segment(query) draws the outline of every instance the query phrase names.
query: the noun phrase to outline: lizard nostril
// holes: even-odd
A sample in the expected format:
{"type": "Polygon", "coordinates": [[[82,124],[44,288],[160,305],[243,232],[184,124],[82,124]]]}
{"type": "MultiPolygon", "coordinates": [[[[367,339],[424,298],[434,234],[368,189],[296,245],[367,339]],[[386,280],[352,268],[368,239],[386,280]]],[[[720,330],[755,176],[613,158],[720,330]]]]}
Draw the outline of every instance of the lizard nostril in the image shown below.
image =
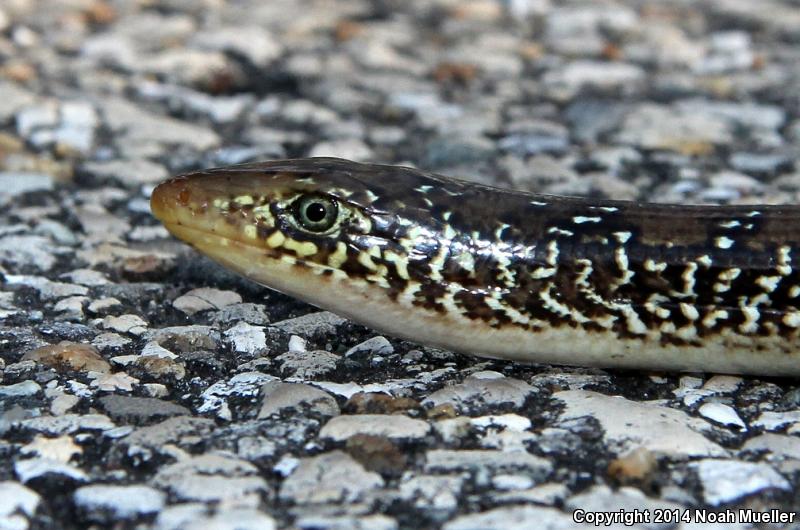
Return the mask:
{"type": "Polygon", "coordinates": [[[178,193],[177,198],[178,202],[183,206],[187,206],[189,204],[189,200],[191,196],[191,192],[188,188],[184,188],[178,193]]]}

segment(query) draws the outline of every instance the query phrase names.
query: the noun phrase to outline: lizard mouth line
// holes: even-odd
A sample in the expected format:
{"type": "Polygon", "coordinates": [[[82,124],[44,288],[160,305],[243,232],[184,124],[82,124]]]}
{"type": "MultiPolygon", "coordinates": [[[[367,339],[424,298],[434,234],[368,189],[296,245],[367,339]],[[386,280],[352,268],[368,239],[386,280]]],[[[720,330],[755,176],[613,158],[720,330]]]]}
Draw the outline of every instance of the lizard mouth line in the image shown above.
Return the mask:
{"type": "Polygon", "coordinates": [[[177,221],[167,221],[161,220],[162,223],[169,232],[187,243],[194,245],[196,240],[191,238],[184,237],[177,234],[194,234],[199,237],[213,238],[219,241],[233,242],[238,246],[261,250],[271,254],[272,253],[281,254],[264,246],[250,243],[242,239],[222,235],[214,230],[208,229],[198,228],[194,226],[190,226],[183,222],[177,221]]]}
{"type": "MultiPolygon", "coordinates": [[[[324,271],[340,271],[338,269],[316,263],[290,253],[263,245],[255,244],[245,238],[228,237],[213,230],[193,227],[179,221],[162,221],[162,223],[172,235],[198,249],[202,254],[212,256],[217,260],[227,264],[234,258],[233,253],[238,249],[248,252],[255,259],[265,258],[276,261],[282,261],[289,264],[303,265],[307,267],[324,271]],[[226,253],[224,249],[230,249],[226,253]]],[[[248,269],[258,268],[263,269],[267,267],[262,261],[250,262],[248,269]]]]}

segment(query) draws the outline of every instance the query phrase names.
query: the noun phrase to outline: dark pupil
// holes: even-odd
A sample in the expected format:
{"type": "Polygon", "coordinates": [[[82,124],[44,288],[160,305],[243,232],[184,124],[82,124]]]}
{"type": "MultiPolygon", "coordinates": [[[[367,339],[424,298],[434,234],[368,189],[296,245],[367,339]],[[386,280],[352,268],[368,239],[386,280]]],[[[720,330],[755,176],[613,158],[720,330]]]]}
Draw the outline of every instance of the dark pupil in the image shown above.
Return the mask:
{"type": "Polygon", "coordinates": [[[318,223],[324,220],[326,216],[326,209],[324,205],[318,202],[315,202],[308,205],[305,212],[306,216],[308,220],[314,223],[318,223]]]}

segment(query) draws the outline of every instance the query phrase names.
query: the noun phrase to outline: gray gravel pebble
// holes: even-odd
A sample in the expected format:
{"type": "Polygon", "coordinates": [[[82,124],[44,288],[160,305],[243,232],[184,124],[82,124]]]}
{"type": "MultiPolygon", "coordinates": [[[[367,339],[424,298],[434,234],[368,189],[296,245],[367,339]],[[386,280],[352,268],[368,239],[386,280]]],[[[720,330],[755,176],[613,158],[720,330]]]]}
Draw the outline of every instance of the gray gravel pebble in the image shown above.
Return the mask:
{"type": "Polygon", "coordinates": [[[727,451],[701,434],[711,428],[709,424],[688,417],[681,411],[642,403],[632,402],[620,397],[611,397],[593,392],[581,390],[571,390],[554,394],[555,398],[565,403],[566,407],[565,413],[561,417],[562,421],[588,416],[595,417],[600,423],[606,438],[622,450],[628,450],[638,447],[644,447],[652,451],[676,455],[699,456],[726,456],[727,451]]]}
{"type": "Polygon", "coordinates": [[[324,416],[335,416],[339,414],[339,407],[336,401],[330,394],[309,385],[277,382],[268,382],[262,387],[263,397],[262,404],[258,414],[258,418],[265,418],[278,414],[287,409],[298,409],[306,405],[312,411],[324,416]]]}
{"type": "Polygon", "coordinates": [[[102,521],[121,519],[130,519],[145,515],[156,513],[164,507],[167,496],[162,492],[151,487],[138,485],[126,486],[97,485],[79,487],[75,492],[74,497],[76,505],[81,509],[85,511],[90,519],[102,521]]]}
{"type": "Polygon", "coordinates": [[[733,501],[739,497],[770,488],[772,489],[789,490],[791,487],[788,481],[767,464],[708,459],[707,458],[691,465],[695,469],[702,484],[704,497],[706,501],[712,505],[717,505],[733,501]]]}
{"type": "Polygon", "coordinates": [[[21,397],[27,397],[34,396],[42,390],[41,386],[34,381],[29,381],[31,380],[9,385],[0,385],[0,397],[8,398],[21,397]]]}
{"type": "Polygon", "coordinates": [[[331,334],[335,332],[336,328],[347,320],[330,312],[323,311],[309,314],[302,316],[273,323],[271,326],[276,328],[286,333],[307,336],[317,334],[331,334]]]}
{"type": "Polygon", "coordinates": [[[742,447],[742,453],[768,453],[772,458],[777,460],[784,459],[800,459],[800,440],[795,436],[779,435],[771,433],[763,433],[748,440],[742,447]]]}
{"type": "Polygon", "coordinates": [[[251,325],[245,322],[240,322],[224,332],[225,338],[231,345],[234,351],[253,355],[266,349],[266,336],[263,327],[251,325]]]}
{"type": "Polygon", "coordinates": [[[248,462],[221,455],[208,454],[190,458],[162,467],[151,480],[155,486],[168,490],[171,494],[184,501],[224,501],[228,502],[243,501],[268,489],[266,481],[257,475],[257,468],[248,462]]]}
{"type": "Polygon", "coordinates": [[[10,285],[23,285],[35,289],[42,298],[49,300],[57,299],[77,295],[84,295],[88,293],[88,289],[82,286],[61,282],[55,282],[43,277],[37,276],[15,275],[6,275],[5,280],[10,285]]]}
{"type": "Polygon", "coordinates": [[[88,481],[89,477],[80,469],[72,465],[58,461],[44,458],[32,458],[34,459],[22,460],[17,461],[14,466],[14,472],[21,482],[26,484],[37,479],[47,479],[49,476],[55,480],[63,480],[65,479],[80,483],[88,481]]]}
{"type": "Polygon", "coordinates": [[[479,372],[465,379],[463,383],[437,391],[426,398],[423,404],[429,404],[434,406],[448,403],[461,410],[468,410],[473,407],[484,405],[498,405],[509,404],[519,408],[535,389],[523,381],[504,377],[502,374],[491,372],[479,372]]]}
{"type": "Polygon", "coordinates": [[[9,235],[0,239],[0,257],[7,263],[23,268],[28,267],[38,271],[48,271],[54,266],[57,260],[57,249],[53,249],[53,242],[50,238],[36,235],[26,236],[9,235]]]}
{"type": "Polygon", "coordinates": [[[110,417],[118,421],[123,420],[127,423],[151,422],[173,416],[181,416],[191,414],[187,408],[168,401],[150,398],[114,395],[100,397],[99,402],[110,417]]]}
{"type": "Polygon", "coordinates": [[[357,434],[363,434],[387,437],[393,439],[412,439],[424,437],[429,431],[430,427],[427,422],[400,415],[361,414],[359,415],[343,415],[330,419],[323,427],[320,432],[321,438],[327,438],[337,441],[343,441],[357,434]]]}
{"type": "Polygon", "coordinates": [[[394,353],[394,348],[387,338],[381,336],[375,336],[352,347],[345,352],[344,356],[349,357],[355,354],[365,352],[371,353],[377,355],[389,355],[394,353]]]}
{"type": "Polygon", "coordinates": [[[265,306],[260,304],[248,303],[236,303],[238,304],[229,305],[219,310],[214,317],[215,322],[219,324],[226,324],[241,321],[258,326],[262,326],[269,323],[269,317],[265,310],[265,306]]]}
{"type": "Polygon", "coordinates": [[[95,177],[95,178],[116,181],[126,186],[132,187],[139,186],[143,184],[160,182],[166,179],[169,175],[165,167],[145,159],[135,159],[133,160],[112,160],[89,162],[83,166],[83,170],[95,177]]]}
{"type": "Polygon", "coordinates": [[[435,512],[444,512],[445,516],[457,508],[465,477],[458,475],[418,475],[403,482],[400,486],[399,490],[402,497],[413,502],[416,507],[433,510],[435,512]]]}
{"type": "Polygon", "coordinates": [[[301,459],[297,467],[286,479],[281,486],[279,493],[280,498],[292,502],[304,504],[351,502],[362,498],[376,488],[382,487],[384,482],[378,474],[364,470],[362,466],[346,454],[337,450],[313,457],[301,459]]]}
{"type": "Polygon", "coordinates": [[[192,315],[198,312],[213,309],[220,309],[234,304],[238,304],[242,302],[241,296],[234,292],[210,288],[199,288],[190,291],[177,298],[173,302],[173,306],[177,309],[189,315],[192,315]]]}
{"type": "Polygon", "coordinates": [[[7,194],[15,196],[38,191],[45,191],[53,189],[53,184],[52,177],[44,174],[28,173],[0,172],[0,193],[7,194]]]}
{"type": "Polygon", "coordinates": [[[213,420],[202,418],[185,416],[170,418],[156,424],[144,427],[139,427],[123,440],[124,444],[128,447],[128,453],[140,453],[153,450],[161,451],[170,445],[180,446],[201,440],[208,436],[216,424],[213,420]]]}
{"type": "Polygon", "coordinates": [[[34,432],[38,432],[56,435],[64,434],[68,434],[80,431],[103,431],[111,429],[116,426],[107,416],[99,414],[67,414],[59,416],[42,416],[19,421],[18,425],[23,428],[34,432]]]}
{"type": "Polygon", "coordinates": [[[280,364],[281,372],[298,380],[314,380],[335,370],[341,357],[332,353],[320,350],[315,351],[290,351],[280,355],[275,358],[280,364]]]}
{"type": "Polygon", "coordinates": [[[16,482],[10,481],[4,481],[0,483],[0,518],[4,522],[0,523],[2,529],[15,530],[19,529],[24,530],[28,528],[28,523],[27,518],[33,516],[41,502],[41,497],[34,491],[16,482]]]}

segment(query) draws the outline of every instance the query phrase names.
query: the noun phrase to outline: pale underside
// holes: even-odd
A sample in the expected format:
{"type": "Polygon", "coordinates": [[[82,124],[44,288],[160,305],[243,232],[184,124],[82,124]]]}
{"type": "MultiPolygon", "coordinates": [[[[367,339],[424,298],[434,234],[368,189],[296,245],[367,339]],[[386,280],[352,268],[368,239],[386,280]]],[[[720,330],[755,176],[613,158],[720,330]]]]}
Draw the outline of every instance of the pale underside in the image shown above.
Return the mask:
{"type": "Polygon", "coordinates": [[[702,346],[687,346],[661,343],[658,330],[653,330],[641,338],[622,338],[614,331],[587,331],[578,327],[549,327],[536,332],[513,326],[493,327],[481,321],[470,319],[456,312],[440,313],[387,297],[380,286],[344,274],[322,275],[320,269],[294,266],[295,257],[268,258],[263,248],[178,224],[166,223],[169,231],[221,264],[254,281],[317,306],[337,313],[382,332],[416,342],[479,356],[537,363],[675,371],[741,373],[764,375],[800,375],[800,351],[787,351],[785,340],[777,336],[742,336],[730,330],[705,338],[702,346]]]}

